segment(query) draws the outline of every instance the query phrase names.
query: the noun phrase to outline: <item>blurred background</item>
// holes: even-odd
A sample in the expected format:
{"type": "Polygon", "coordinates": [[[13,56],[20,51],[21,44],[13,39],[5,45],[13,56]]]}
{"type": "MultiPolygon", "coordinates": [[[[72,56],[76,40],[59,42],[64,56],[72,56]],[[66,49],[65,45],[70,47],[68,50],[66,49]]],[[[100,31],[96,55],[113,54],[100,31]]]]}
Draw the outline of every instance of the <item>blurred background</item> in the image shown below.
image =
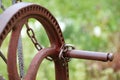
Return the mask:
{"type": "MultiPolygon", "coordinates": [[[[111,62],[106,63],[106,62],[93,61],[89,60],[77,59],[73,59],[69,62],[69,66],[70,80],[120,80],[120,70],[119,72],[120,66],[120,38],[120,4],[119,0],[22,0],[25,2],[29,2],[36,3],[46,8],[54,15],[58,22],[62,30],[64,38],[66,43],[72,44],[77,48],[75,49],[94,51],[107,52],[111,52],[115,54],[115,59],[111,62]]],[[[26,72],[31,60],[37,52],[37,51],[31,41],[28,37],[26,33],[26,29],[23,28],[22,32],[23,48],[24,55],[25,71],[26,72]]],[[[54,64],[48,60],[44,60],[40,67],[40,68],[37,75],[37,80],[55,80],[54,75],[55,75],[54,70],[54,64]]],[[[40,23],[34,19],[30,19],[30,23],[29,21],[30,26],[34,27],[34,31],[38,40],[42,45],[46,47],[49,46],[49,39],[48,39],[45,31],[40,23]]],[[[6,65],[0,57],[0,75],[4,76],[5,79],[8,80],[7,74],[6,65]]],[[[9,34],[7,38],[5,40],[3,44],[0,49],[4,54],[7,58],[7,51],[9,42],[10,34],[9,34]]],[[[11,4],[12,0],[3,0],[3,4],[7,9],[11,4]]],[[[0,10],[1,15],[3,11],[0,8],[0,10]]]]}

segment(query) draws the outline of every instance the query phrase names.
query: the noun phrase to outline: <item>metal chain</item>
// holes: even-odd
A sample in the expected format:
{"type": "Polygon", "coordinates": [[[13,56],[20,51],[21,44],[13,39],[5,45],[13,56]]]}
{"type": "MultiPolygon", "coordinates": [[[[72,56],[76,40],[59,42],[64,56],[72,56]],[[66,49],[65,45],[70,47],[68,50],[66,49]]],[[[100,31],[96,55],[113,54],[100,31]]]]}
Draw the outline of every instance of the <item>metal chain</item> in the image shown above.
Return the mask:
{"type": "Polygon", "coordinates": [[[7,64],[7,60],[1,51],[0,50],[0,55],[2,59],[3,59],[6,64],[7,64]]]}
{"type": "Polygon", "coordinates": [[[69,75],[68,62],[71,60],[70,57],[66,57],[65,55],[69,49],[70,50],[75,49],[75,47],[74,47],[70,44],[63,44],[60,49],[59,58],[63,67],[65,67],[65,71],[63,72],[66,72],[65,76],[66,74],[66,79],[69,80],[69,75]]]}
{"type": "Polygon", "coordinates": [[[0,7],[4,12],[5,8],[2,3],[2,0],[0,0],[0,7]]]}
{"type": "MultiPolygon", "coordinates": [[[[19,69],[20,72],[20,76],[21,80],[25,79],[24,78],[24,64],[23,57],[22,44],[22,40],[20,35],[18,43],[18,55],[19,67],[20,71],[19,69]]],[[[7,64],[7,60],[1,51],[0,50],[0,55],[2,59],[3,59],[6,64],[7,64]]],[[[4,12],[5,9],[3,5],[2,4],[2,0],[0,0],[0,7],[4,12]]],[[[22,0],[12,0],[12,4],[14,4],[18,2],[22,2],[22,0]]]]}
{"type": "Polygon", "coordinates": [[[63,66],[66,66],[68,64],[66,63],[70,61],[70,58],[64,56],[65,54],[68,50],[72,50],[76,48],[69,44],[64,44],[62,45],[60,50],[61,50],[59,54],[59,59],[63,61],[63,66]]]}
{"type": "Polygon", "coordinates": [[[43,48],[38,42],[35,36],[35,34],[32,28],[29,27],[28,22],[25,23],[27,24],[25,24],[27,29],[27,33],[29,37],[38,51],[42,49],[43,48]]]}
{"type": "Polygon", "coordinates": [[[18,59],[19,65],[20,77],[22,80],[24,77],[24,66],[23,53],[22,41],[21,34],[18,41],[18,59]]]}
{"type": "Polygon", "coordinates": [[[18,2],[22,2],[22,0],[12,0],[12,4],[14,4],[18,2]]]}
{"type": "MultiPolygon", "coordinates": [[[[27,33],[29,37],[33,43],[36,49],[39,51],[44,48],[40,45],[35,36],[35,34],[32,28],[29,27],[28,22],[28,20],[25,25],[26,25],[27,31],[27,33]]],[[[53,60],[51,57],[47,56],[46,59],[50,61],[54,61],[53,60]]]]}
{"type": "MultiPolygon", "coordinates": [[[[0,56],[4,61],[7,65],[7,60],[1,51],[0,52],[0,56]]],[[[2,0],[0,0],[0,7],[4,12],[5,9],[2,3],[2,0]]]]}
{"type": "MultiPolygon", "coordinates": [[[[21,80],[25,79],[24,78],[24,66],[23,53],[22,43],[22,39],[21,34],[18,41],[18,58],[19,68],[20,76],[21,80]]],[[[15,4],[19,2],[22,2],[22,0],[12,0],[12,4],[15,4]]]]}

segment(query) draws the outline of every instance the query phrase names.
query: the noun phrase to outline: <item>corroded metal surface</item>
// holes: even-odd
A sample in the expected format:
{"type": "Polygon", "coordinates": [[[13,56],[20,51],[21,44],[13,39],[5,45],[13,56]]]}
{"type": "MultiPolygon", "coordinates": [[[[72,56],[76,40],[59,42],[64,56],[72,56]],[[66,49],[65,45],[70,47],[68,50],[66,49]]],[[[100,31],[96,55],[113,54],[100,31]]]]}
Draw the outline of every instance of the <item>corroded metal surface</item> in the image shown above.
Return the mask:
{"type": "Polygon", "coordinates": [[[97,60],[100,61],[112,61],[113,59],[113,55],[111,53],[97,52],[88,51],[78,50],[69,50],[66,54],[67,57],[75,58],[82,59],[97,60]]]}
{"type": "MultiPolygon", "coordinates": [[[[56,20],[49,11],[42,7],[38,5],[30,3],[26,3],[22,2],[23,3],[19,3],[14,5],[7,9],[4,13],[0,15],[0,45],[1,45],[4,39],[11,30],[12,32],[11,39],[10,41],[8,53],[8,64],[7,62],[8,68],[9,80],[20,80],[17,70],[16,61],[16,53],[18,40],[20,33],[21,30],[23,25],[29,18],[34,18],[38,20],[40,22],[41,22],[45,29],[47,34],[48,34],[49,39],[51,44],[51,48],[54,47],[55,47],[55,52],[56,50],[59,54],[59,50],[62,44],[64,44],[64,40],[62,35],[61,30],[56,20]]],[[[61,69],[59,73],[59,74],[63,74],[64,76],[64,77],[60,75],[56,74],[56,78],[59,78],[63,77],[63,79],[61,80],[64,80],[65,77],[69,77],[65,75],[68,75],[66,74],[65,74],[61,71],[67,71],[65,70],[66,68],[68,66],[61,66],[63,67],[58,69],[61,69]],[[64,70],[62,70],[63,68],[64,70]]],[[[53,59],[56,59],[56,56],[58,55],[51,55],[53,59]]],[[[27,80],[34,80],[30,78],[28,79],[27,77],[27,80]]],[[[35,63],[31,63],[31,65],[33,64],[35,63]]],[[[49,53],[48,51],[47,53],[49,53]]],[[[53,54],[55,54],[54,52],[53,54]]],[[[57,80],[59,79],[55,79],[57,80]]],[[[57,69],[56,70],[57,72],[57,69]]]]}
{"type": "MultiPolygon", "coordinates": [[[[20,79],[17,68],[17,61],[16,52],[18,44],[18,40],[23,26],[28,20],[29,18],[33,18],[37,20],[42,24],[45,29],[51,44],[49,48],[45,48],[38,51],[38,52],[34,57],[25,76],[24,80],[35,80],[38,69],[42,61],[45,57],[50,56],[53,60],[55,64],[55,68],[56,80],[69,80],[69,76],[68,63],[65,58],[74,58],[87,59],[94,60],[107,61],[112,60],[112,55],[110,54],[106,54],[98,52],[94,52],[75,50],[71,50],[67,49],[66,51],[62,50],[64,51],[61,53],[61,47],[65,44],[64,39],[62,35],[61,29],[60,29],[59,25],[56,20],[48,10],[38,5],[30,3],[26,3],[23,2],[19,3],[18,3],[8,8],[4,13],[0,15],[0,46],[1,46],[3,41],[9,32],[12,31],[11,33],[11,37],[8,52],[7,64],[8,74],[9,80],[20,80],[20,79]],[[61,56],[62,55],[62,58],[58,58],[61,56]]],[[[64,49],[66,48],[62,48],[64,49]]]]}

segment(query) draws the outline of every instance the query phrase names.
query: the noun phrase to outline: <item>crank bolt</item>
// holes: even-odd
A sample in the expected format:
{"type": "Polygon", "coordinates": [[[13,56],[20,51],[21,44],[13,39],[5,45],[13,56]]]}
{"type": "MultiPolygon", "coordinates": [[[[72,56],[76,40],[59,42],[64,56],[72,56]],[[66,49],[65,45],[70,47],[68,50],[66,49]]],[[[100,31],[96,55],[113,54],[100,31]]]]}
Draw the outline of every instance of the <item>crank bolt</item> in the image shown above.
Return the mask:
{"type": "Polygon", "coordinates": [[[107,58],[109,61],[112,61],[114,57],[115,56],[111,53],[108,53],[107,58]]]}

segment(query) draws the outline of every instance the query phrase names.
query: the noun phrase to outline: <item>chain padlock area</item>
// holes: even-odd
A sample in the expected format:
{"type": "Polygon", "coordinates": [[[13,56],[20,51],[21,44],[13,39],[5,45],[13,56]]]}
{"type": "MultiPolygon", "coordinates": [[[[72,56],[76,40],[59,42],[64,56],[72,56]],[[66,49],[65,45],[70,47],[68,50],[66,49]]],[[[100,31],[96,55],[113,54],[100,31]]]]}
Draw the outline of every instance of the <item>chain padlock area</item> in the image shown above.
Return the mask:
{"type": "Polygon", "coordinates": [[[68,50],[74,50],[76,48],[74,47],[70,44],[63,44],[61,47],[59,55],[59,59],[62,61],[63,65],[63,66],[67,66],[66,65],[70,60],[70,58],[69,57],[65,57],[65,53],[66,54],[68,50]]]}

